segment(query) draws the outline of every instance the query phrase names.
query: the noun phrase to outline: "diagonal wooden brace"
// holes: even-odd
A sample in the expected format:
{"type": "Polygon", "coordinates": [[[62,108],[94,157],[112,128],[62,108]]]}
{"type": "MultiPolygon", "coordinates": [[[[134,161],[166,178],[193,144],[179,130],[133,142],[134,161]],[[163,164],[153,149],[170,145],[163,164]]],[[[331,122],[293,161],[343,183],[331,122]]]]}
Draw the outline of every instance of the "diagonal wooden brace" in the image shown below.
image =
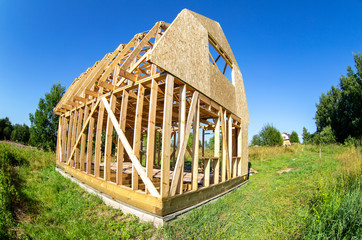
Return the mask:
{"type": "Polygon", "coordinates": [[[198,103],[199,92],[195,91],[192,98],[187,120],[185,133],[184,138],[179,148],[177,159],[173,176],[170,190],[169,195],[174,196],[176,192],[177,187],[180,177],[182,162],[180,162],[184,160],[184,157],[191,128],[191,126],[195,112],[197,101],[198,103]]]}
{"type": "Polygon", "coordinates": [[[137,171],[140,176],[146,187],[149,191],[151,195],[156,197],[160,197],[160,195],[150,179],[147,177],[146,173],[143,168],[138,159],[133,152],[133,150],[126,137],[124,132],[120,129],[119,124],[108,102],[105,97],[104,98],[103,96],[102,101],[110,119],[118,135],[118,137],[122,143],[133,165],[137,171]]]}

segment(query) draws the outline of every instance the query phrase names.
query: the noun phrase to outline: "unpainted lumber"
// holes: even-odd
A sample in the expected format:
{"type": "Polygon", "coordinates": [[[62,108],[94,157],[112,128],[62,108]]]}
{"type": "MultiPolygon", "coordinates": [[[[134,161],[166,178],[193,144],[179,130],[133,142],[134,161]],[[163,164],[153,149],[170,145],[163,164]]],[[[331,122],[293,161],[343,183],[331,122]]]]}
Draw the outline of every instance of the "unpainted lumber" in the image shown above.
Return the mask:
{"type": "Polygon", "coordinates": [[[166,78],[166,82],[164,98],[163,127],[162,125],[163,132],[162,136],[161,169],[162,169],[161,174],[161,197],[163,198],[168,197],[169,193],[169,188],[170,182],[169,184],[170,168],[170,143],[172,123],[172,115],[173,97],[174,81],[174,77],[168,74],[166,78]]]}
{"type": "MultiPolygon", "coordinates": [[[[142,84],[139,84],[138,87],[137,102],[136,109],[135,122],[134,129],[133,148],[133,152],[136,157],[139,158],[140,154],[140,149],[141,131],[142,125],[141,127],[142,119],[144,98],[144,95],[145,89],[142,84]]],[[[134,190],[138,190],[138,175],[137,171],[135,167],[133,167],[132,178],[132,189],[134,190]]]]}

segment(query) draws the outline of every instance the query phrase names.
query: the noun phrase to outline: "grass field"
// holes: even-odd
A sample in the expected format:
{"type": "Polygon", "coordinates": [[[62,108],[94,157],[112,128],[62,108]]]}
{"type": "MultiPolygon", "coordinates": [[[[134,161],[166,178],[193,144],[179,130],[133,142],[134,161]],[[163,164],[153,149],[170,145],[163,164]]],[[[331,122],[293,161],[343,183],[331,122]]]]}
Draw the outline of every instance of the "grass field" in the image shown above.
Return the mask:
{"type": "Polygon", "coordinates": [[[262,147],[249,149],[250,166],[259,173],[251,175],[248,183],[212,203],[200,207],[159,229],[155,229],[151,224],[139,222],[135,217],[123,214],[102,204],[99,198],[85,192],[69,180],[62,177],[54,169],[55,154],[32,149],[0,144],[0,238],[43,239],[127,239],[131,238],[142,239],[296,239],[326,239],[330,238],[341,239],[362,239],[361,149],[334,145],[322,147],[320,156],[320,147],[298,145],[288,148],[272,148],[262,147]]]}

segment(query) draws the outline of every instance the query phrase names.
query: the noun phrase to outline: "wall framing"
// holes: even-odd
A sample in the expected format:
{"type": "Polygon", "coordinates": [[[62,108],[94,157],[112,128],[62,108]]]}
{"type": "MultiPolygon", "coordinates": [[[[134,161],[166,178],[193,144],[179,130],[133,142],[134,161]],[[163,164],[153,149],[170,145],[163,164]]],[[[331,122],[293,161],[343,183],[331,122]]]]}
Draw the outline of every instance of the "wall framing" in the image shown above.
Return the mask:
{"type": "Polygon", "coordinates": [[[60,116],[57,144],[57,166],[67,173],[88,185],[114,198],[138,208],[160,216],[164,216],[197,204],[236,187],[246,181],[248,172],[247,133],[249,119],[242,77],[235,59],[219,24],[209,19],[185,9],[177,17],[172,24],[157,22],[151,30],[135,35],[128,44],[120,44],[115,51],[107,54],[92,67],[75,79],[53,111],[60,116]],[[209,61],[208,45],[210,38],[219,55],[232,67],[232,84],[217,68],[216,64],[209,61]],[[205,154],[205,134],[212,134],[215,139],[215,146],[212,155],[205,154]],[[192,149],[187,144],[188,140],[192,133],[193,139],[192,149]],[[193,26],[192,30],[185,31],[189,26],[193,26]]]}

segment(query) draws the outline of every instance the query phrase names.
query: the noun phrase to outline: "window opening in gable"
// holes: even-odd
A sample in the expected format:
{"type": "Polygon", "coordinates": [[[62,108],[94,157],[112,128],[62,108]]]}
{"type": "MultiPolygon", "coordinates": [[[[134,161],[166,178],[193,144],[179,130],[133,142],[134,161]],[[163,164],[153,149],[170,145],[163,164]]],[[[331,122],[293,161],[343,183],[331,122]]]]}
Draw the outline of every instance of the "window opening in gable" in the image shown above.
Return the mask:
{"type": "Polygon", "coordinates": [[[233,83],[232,78],[232,63],[230,59],[224,51],[210,35],[209,36],[209,59],[212,64],[216,66],[221,73],[232,83],[233,83]]]}

